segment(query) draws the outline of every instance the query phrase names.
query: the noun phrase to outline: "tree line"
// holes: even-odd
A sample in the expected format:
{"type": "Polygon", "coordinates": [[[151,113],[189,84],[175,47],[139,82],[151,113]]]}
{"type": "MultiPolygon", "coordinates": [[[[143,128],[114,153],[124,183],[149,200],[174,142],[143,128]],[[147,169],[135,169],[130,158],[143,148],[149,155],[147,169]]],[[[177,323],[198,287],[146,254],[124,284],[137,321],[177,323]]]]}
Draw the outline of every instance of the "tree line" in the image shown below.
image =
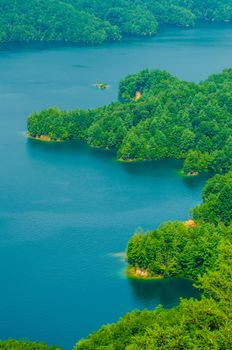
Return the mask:
{"type": "Polygon", "coordinates": [[[109,41],[117,41],[124,37],[133,36],[151,36],[156,34],[164,25],[170,25],[184,27],[192,26],[196,24],[200,21],[215,22],[230,22],[232,19],[232,0],[223,0],[217,1],[207,0],[203,1],[199,0],[116,0],[107,0],[103,1],[97,0],[22,0],[0,0],[0,42],[30,42],[34,41],[51,42],[72,42],[82,44],[99,44],[109,41]]]}

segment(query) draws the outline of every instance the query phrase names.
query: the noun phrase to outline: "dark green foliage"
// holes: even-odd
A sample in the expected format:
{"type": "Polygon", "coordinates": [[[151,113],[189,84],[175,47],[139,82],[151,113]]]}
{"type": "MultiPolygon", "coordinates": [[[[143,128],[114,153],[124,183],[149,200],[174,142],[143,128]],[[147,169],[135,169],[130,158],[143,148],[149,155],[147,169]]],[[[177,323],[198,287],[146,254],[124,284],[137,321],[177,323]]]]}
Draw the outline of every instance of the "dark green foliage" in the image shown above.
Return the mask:
{"type": "Polygon", "coordinates": [[[154,35],[157,31],[157,22],[154,16],[139,3],[137,7],[129,1],[107,1],[103,2],[97,1],[73,0],[27,0],[23,1],[19,0],[0,0],[0,42],[19,42],[44,41],[48,42],[55,41],[80,43],[89,44],[100,44],[106,41],[111,41],[120,40],[123,35],[145,36],[150,35],[154,35]]]}
{"type": "Polygon", "coordinates": [[[63,41],[92,44],[97,43],[101,43],[107,40],[118,40],[121,36],[119,30],[115,27],[111,26],[109,22],[100,20],[92,14],[74,7],[66,1],[46,0],[27,0],[23,1],[19,0],[0,0],[0,41],[5,42],[40,41],[63,41]]]}
{"type": "Polygon", "coordinates": [[[156,34],[159,25],[172,25],[185,27],[192,26],[199,20],[214,22],[223,22],[232,20],[232,0],[226,0],[215,1],[209,0],[205,1],[197,0],[125,0],[107,0],[103,1],[97,0],[22,0],[0,0],[0,42],[45,41],[62,41],[91,44],[100,44],[106,41],[112,41],[119,40],[124,36],[150,36],[156,34]]]}
{"type": "Polygon", "coordinates": [[[145,70],[140,73],[129,76],[120,83],[119,98],[121,102],[116,103],[94,110],[84,111],[80,110],[62,112],[57,109],[51,109],[38,113],[34,113],[28,120],[28,132],[33,137],[44,135],[48,136],[53,140],[71,140],[82,139],[95,147],[102,147],[117,150],[117,158],[126,161],[154,160],[166,158],[185,158],[183,170],[186,174],[208,172],[224,173],[232,168],[232,99],[231,95],[232,87],[232,69],[227,69],[220,74],[212,76],[207,80],[197,85],[192,83],[181,81],[164,71],[153,71],[145,70]],[[141,94],[136,101],[135,97],[137,92],[141,94]]]}
{"type": "Polygon", "coordinates": [[[31,342],[26,340],[22,340],[18,341],[17,340],[9,339],[10,340],[2,341],[0,339],[0,350],[60,350],[62,349],[54,346],[48,346],[44,343],[39,343],[31,342]]]}

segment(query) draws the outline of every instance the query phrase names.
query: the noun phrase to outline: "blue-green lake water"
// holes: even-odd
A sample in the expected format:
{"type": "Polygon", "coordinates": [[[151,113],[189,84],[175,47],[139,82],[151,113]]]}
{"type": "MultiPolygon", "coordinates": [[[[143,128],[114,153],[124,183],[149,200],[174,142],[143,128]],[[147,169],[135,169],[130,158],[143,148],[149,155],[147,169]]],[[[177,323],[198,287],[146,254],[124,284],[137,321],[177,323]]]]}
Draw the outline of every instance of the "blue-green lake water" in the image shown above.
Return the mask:
{"type": "Polygon", "coordinates": [[[156,227],[163,221],[177,219],[186,220],[190,208],[200,202],[200,194],[206,178],[182,178],[178,172],[182,162],[168,161],[133,164],[116,163],[114,153],[91,149],[82,144],[46,144],[27,140],[24,134],[26,127],[26,118],[29,113],[55,104],[64,109],[80,107],[85,108],[99,106],[116,100],[119,80],[126,75],[148,67],[166,69],[184,79],[198,81],[232,64],[232,27],[224,25],[187,30],[169,30],[150,40],[127,41],[119,44],[88,48],[37,45],[17,46],[1,45],[0,50],[0,199],[0,267],[1,287],[0,310],[0,338],[28,338],[62,346],[66,350],[71,349],[77,340],[98,328],[101,324],[115,321],[126,312],[136,308],[153,308],[160,303],[169,308],[178,303],[179,298],[199,295],[189,282],[181,280],[169,280],[150,282],[128,281],[124,274],[125,264],[120,253],[124,252],[128,240],[138,227],[148,230],[156,227]],[[105,91],[99,91],[93,85],[98,80],[106,81],[111,87],[105,91]]]}

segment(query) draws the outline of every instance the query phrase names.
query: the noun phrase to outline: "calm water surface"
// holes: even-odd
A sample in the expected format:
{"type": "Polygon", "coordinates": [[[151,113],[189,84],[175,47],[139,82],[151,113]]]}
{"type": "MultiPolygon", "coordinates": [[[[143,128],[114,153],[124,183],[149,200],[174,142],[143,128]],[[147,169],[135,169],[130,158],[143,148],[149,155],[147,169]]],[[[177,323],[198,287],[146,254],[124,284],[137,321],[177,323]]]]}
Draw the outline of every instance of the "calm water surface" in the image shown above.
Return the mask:
{"type": "Polygon", "coordinates": [[[179,280],[168,280],[150,283],[126,280],[124,272],[125,264],[120,253],[124,251],[128,240],[138,227],[148,230],[154,228],[163,221],[176,219],[185,220],[188,216],[189,208],[200,202],[200,195],[205,178],[184,179],[177,173],[182,163],[173,161],[138,164],[123,164],[116,162],[113,153],[90,149],[82,144],[45,144],[25,139],[26,117],[31,111],[58,104],[62,109],[78,107],[87,108],[109,103],[117,98],[118,81],[126,75],[147,67],[167,69],[181,78],[196,81],[206,78],[209,74],[230,66],[232,61],[232,26],[220,26],[187,30],[168,31],[153,39],[146,41],[137,41],[91,48],[34,46],[0,46],[0,160],[0,260],[1,291],[0,306],[0,337],[29,338],[63,346],[65,350],[71,349],[75,342],[104,323],[115,321],[126,312],[136,308],[152,308],[161,303],[168,308],[178,303],[179,297],[197,296],[196,292],[188,282],[179,280]],[[98,80],[106,81],[111,87],[106,91],[99,91],[92,85],[98,80]]]}

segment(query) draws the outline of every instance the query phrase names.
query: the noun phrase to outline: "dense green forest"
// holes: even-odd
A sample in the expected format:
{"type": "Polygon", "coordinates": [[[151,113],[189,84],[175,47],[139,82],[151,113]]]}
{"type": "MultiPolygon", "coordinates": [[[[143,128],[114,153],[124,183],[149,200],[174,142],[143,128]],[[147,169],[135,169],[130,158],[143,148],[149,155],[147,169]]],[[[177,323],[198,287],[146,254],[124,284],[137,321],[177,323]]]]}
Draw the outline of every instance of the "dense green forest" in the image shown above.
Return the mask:
{"type": "Polygon", "coordinates": [[[90,44],[100,44],[107,41],[114,41],[126,36],[150,36],[156,34],[160,27],[167,25],[172,25],[186,27],[195,25],[198,21],[217,22],[227,22],[232,20],[232,0],[207,0],[203,1],[199,0],[109,0],[102,1],[96,0],[12,0],[0,0],[0,42],[61,41],[90,44]]]}
{"type": "Polygon", "coordinates": [[[207,172],[223,173],[232,167],[232,121],[231,117],[232,107],[232,69],[228,69],[219,74],[210,76],[207,80],[197,84],[182,81],[164,71],[153,71],[145,70],[140,73],[129,76],[120,83],[119,96],[120,102],[92,110],[61,111],[57,108],[51,108],[38,113],[33,113],[28,120],[28,131],[30,136],[37,138],[42,138],[46,136],[48,140],[56,141],[84,140],[91,146],[117,150],[117,159],[125,161],[155,160],[168,158],[185,159],[183,169],[186,174],[191,174],[207,172]],[[139,97],[136,101],[135,96],[139,91],[139,97]]]}
{"type": "Polygon", "coordinates": [[[212,349],[223,350],[232,348],[232,340],[231,336],[232,326],[232,268],[232,198],[231,194],[232,188],[232,171],[225,175],[217,175],[208,182],[203,193],[203,203],[192,212],[197,218],[194,226],[188,226],[180,222],[172,222],[161,225],[157,230],[144,234],[138,233],[129,241],[127,254],[129,263],[142,269],[148,269],[151,274],[160,274],[166,277],[179,276],[193,279],[197,287],[203,290],[201,300],[187,299],[181,300],[180,305],[169,310],[159,307],[152,311],[135,311],[124,316],[118,323],[104,326],[99,330],[77,344],[75,350],[100,350],[104,349],[113,350],[138,350],[183,349],[187,350],[202,349],[212,349]],[[213,209],[212,217],[214,223],[208,223],[209,215],[209,208],[213,209]],[[229,190],[228,197],[225,193],[225,188],[229,190]]]}

